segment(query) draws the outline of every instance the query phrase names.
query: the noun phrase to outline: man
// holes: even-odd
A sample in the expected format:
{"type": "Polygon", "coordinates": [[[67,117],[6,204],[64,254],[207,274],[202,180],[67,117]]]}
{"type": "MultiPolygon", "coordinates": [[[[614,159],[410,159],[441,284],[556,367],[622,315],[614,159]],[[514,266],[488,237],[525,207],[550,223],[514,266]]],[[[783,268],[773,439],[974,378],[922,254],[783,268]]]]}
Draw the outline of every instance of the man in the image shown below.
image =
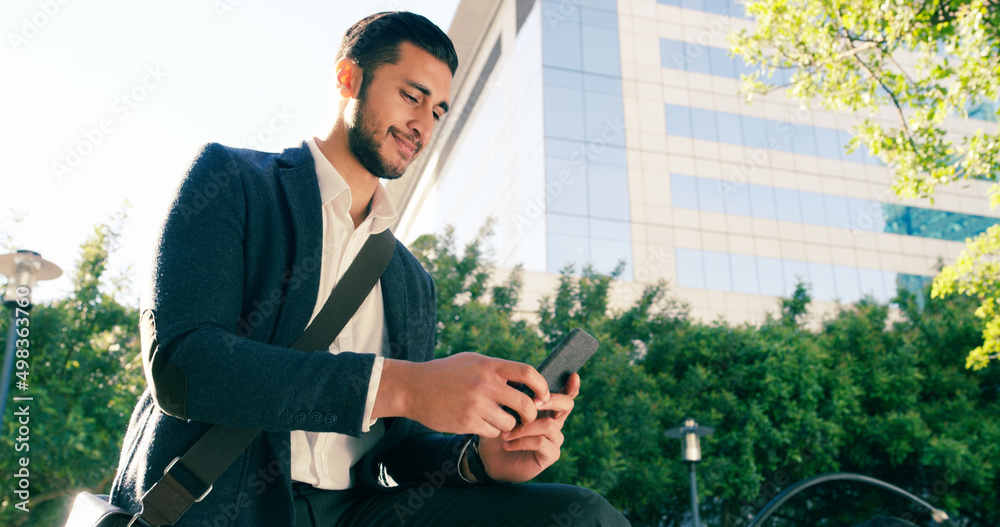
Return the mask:
{"type": "Polygon", "coordinates": [[[150,312],[162,365],[150,368],[157,394],[146,391],[132,415],[112,493],[113,503],[137,512],[142,494],[213,424],[263,431],[215,483],[213,489],[182,516],[176,526],[259,525],[628,525],[602,497],[585,489],[562,485],[507,485],[532,479],[558,459],[563,437],[561,430],[581,385],[575,373],[563,393],[550,394],[543,378],[531,366],[468,353],[432,361],[436,323],[433,281],[412,255],[398,241],[389,267],[329,349],[306,353],[288,348],[315,315],[368,237],[386,229],[397,217],[377,178],[397,178],[430,140],[437,120],[447,113],[451,79],[458,62],[448,36],[423,17],[403,12],[373,14],[347,30],[338,55],[336,80],[341,100],[336,123],[328,136],[276,154],[208,145],[192,165],[166,221],[156,257],[150,312]],[[534,401],[507,383],[524,383],[537,394],[534,401]],[[516,410],[523,424],[519,425],[500,405],[516,410]]]}

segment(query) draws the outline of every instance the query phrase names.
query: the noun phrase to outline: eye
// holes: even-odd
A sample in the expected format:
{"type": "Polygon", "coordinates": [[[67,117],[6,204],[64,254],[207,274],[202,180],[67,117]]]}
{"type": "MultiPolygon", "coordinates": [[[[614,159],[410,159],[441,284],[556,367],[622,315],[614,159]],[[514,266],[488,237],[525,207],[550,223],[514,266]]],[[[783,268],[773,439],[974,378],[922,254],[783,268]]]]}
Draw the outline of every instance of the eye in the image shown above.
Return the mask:
{"type": "Polygon", "coordinates": [[[433,115],[435,121],[440,121],[440,120],[442,117],[442,115],[438,113],[434,112],[433,115]]]}
{"type": "Polygon", "coordinates": [[[405,91],[401,91],[402,96],[408,101],[412,103],[417,103],[418,101],[415,97],[405,91]]]}

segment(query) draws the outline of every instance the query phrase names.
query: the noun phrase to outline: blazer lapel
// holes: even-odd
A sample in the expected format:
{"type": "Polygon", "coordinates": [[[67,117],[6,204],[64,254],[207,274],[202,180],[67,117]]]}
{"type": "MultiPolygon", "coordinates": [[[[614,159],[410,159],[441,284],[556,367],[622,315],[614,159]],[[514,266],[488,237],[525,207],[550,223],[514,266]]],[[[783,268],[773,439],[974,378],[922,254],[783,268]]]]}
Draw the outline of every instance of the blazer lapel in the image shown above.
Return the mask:
{"type": "Polygon", "coordinates": [[[294,255],[290,270],[289,283],[298,285],[296,290],[287,292],[295,298],[287,298],[284,314],[288,323],[278,325],[284,329],[281,340],[291,343],[299,336],[306,326],[315,307],[322,261],[322,216],[319,189],[314,161],[307,145],[303,142],[300,147],[287,149],[278,157],[278,178],[285,194],[285,200],[288,204],[291,217],[294,236],[294,255]]]}

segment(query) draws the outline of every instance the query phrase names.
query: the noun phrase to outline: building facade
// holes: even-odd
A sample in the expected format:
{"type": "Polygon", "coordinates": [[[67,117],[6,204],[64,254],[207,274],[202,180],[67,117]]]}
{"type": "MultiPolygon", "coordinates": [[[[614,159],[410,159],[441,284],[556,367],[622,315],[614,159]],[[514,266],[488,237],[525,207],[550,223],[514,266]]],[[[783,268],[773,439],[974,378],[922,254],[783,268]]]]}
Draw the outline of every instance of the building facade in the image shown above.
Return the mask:
{"type": "MultiPolygon", "coordinates": [[[[739,93],[740,74],[749,71],[740,59],[728,56],[726,36],[734,29],[753,26],[737,2],[724,0],[462,0],[449,31],[462,60],[453,84],[452,111],[431,145],[406,176],[386,186],[402,210],[396,235],[405,241],[453,226],[460,242],[473,238],[488,218],[494,218],[493,259],[501,269],[523,264],[526,274],[523,310],[531,311],[539,295],[553,293],[559,272],[569,266],[578,272],[587,265],[604,274],[618,270],[617,300],[625,304],[646,284],[665,279],[674,294],[690,304],[692,315],[708,320],[722,316],[731,322],[758,321],[801,281],[810,283],[815,308],[822,311],[869,296],[881,301],[891,299],[897,287],[919,288],[933,277],[941,261],[953,260],[969,237],[1000,221],[1000,212],[989,210],[984,181],[940,188],[933,207],[925,201],[900,202],[890,191],[892,172],[861,150],[845,153],[853,116],[799,108],[780,92],[745,103],[739,93]]],[[[956,130],[967,131],[983,124],[974,120],[953,123],[956,130]]],[[[787,81],[779,71],[774,82],[787,81]]]]}

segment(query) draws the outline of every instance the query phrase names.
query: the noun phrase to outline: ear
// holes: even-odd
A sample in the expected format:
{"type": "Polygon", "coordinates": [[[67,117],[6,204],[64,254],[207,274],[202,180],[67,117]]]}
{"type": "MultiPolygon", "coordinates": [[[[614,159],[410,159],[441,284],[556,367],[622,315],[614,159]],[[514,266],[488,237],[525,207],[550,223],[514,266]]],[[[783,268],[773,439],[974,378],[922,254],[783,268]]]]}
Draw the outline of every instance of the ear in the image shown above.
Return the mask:
{"type": "Polygon", "coordinates": [[[338,61],[335,72],[337,84],[337,88],[341,96],[346,99],[352,98],[356,98],[360,90],[363,73],[362,68],[352,59],[346,57],[338,61]]]}

